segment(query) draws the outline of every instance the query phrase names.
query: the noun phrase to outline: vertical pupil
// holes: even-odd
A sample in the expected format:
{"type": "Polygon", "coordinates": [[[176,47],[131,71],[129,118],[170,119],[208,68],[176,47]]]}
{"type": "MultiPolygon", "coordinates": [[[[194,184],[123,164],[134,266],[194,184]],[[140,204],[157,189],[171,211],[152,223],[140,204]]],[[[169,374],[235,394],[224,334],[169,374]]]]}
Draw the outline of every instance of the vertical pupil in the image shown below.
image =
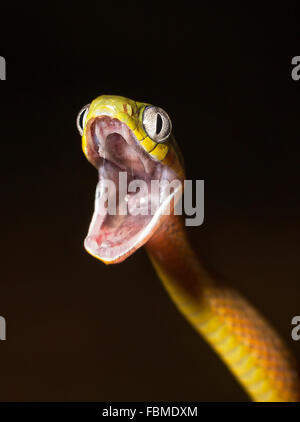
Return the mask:
{"type": "Polygon", "coordinates": [[[158,113],[157,112],[156,123],[156,134],[159,134],[162,128],[162,118],[160,114],[158,113]]]}
{"type": "Polygon", "coordinates": [[[85,110],[81,113],[80,120],[80,125],[83,130],[83,126],[84,120],[85,110]]]}
{"type": "Polygon", "coordinates": [[[84,129],[84,123],[87,112],[87,109],[85,109],[82,113],[80,119],[80,121],[82,129],[84,129]]]}

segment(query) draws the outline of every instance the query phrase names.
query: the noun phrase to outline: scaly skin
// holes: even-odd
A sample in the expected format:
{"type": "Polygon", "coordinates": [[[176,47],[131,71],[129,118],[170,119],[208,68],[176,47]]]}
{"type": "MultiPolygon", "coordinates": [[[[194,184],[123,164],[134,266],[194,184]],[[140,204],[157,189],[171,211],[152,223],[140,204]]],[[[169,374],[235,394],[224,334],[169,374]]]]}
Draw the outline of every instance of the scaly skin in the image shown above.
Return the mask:
{"type": "Polygon", "coordinates": [[[185,317],[206,340],[224,361],[252,399],[256,401],[299,401],[300,397],[299,379],[296,363],[279,337],[256,310],[254,310],[240,294],[230,289],[217,285],[200,263],[185,234],[185,228],[179,218],[170,215],[145,245],[158,275],[177,307],[185,317]]]}
{"type": "MultiPolygon", "coordinates": [[[[204,268],[188,241],[184,225],[180,217],[172,215],[161,218],[159,225],[144,241],[147,250],[155,269],[175,304],[185,317],[206,340],[230,369],[252,399],[256,401],[300,401],[300,386],[298,370],[293,358],[279,337],[258,312],[251,307],[237,292],[217,284],[204,268]]],[[[97,157],[93,156],[89,146],[88,130],[93,120],[99,116],[106,114],[127,124],[140,144],[151,157],[174,170],[182,181],[184,174],[184,170],[173,137],[166,143],[158,144],[149,138],[143,128],[141,120],[142,112],[147,104],[133,101],[123,97],[113,96],[100,96],[91,103],[83,131],[82,143],[84,152],[88,159],[97,167],[97,157]]],[[[109,263],[119,262],[125,258],[117,257],[109,263]]]]}

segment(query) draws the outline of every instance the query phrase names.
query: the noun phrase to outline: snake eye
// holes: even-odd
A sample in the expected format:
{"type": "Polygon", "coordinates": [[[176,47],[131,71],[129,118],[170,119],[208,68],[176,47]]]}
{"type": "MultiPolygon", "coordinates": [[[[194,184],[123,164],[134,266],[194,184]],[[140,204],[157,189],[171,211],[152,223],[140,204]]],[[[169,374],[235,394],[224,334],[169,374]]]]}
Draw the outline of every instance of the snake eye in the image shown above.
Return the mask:
{"type": "Polygon", "coordinates": [[[153,106],[149,106],[144,109],[143,116],[143,126],[148,136],[154,141],[160,143],[166,141],[170,134],[172,129],[171,121],[169,116],[164,110],[159,107],[153,106]]]}
{"type": "Polygon", "coordinates": [[[87,104],[87,105],[83,107],[80,111],[77,116],[76,122],[77,128],[81,136],[82,136],[84,129],[86,119],[87,113],[88,115],[89,105],[91,104],[87,104]]]}

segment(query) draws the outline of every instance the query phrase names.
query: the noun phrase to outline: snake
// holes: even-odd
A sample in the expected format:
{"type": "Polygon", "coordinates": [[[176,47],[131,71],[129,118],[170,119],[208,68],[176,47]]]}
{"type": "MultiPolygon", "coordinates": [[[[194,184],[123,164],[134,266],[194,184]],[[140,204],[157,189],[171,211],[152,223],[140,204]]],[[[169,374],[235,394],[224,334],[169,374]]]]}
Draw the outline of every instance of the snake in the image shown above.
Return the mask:
{"type": "Polygon", "coordinates": [[[186,172],[182,155],[173,133],[171,119],[165,110],[160,107],[116,95],[101,95],[81,109],[77,116],[77,127],[82,140],[82,149],[87,159],[98,171],[98,179],[93,216],[84,243],[85,250],[91,255],[106,264],[120,263],[144,246],[156,273],[178,310],[211,347],[228,368],[253,402],[296,402],[300,400],[299,370],[296,360],[284,342],[262,315],[238,292],[217,279],[206,269],[190,240],[183,216],[175,212],[177,204],[184,195],[183,189],[186,172]],[[152,189],[155,181],[159,181],[159,189],[152,189]],[[164,188],[173,185],[172,189],[164,188]]]}

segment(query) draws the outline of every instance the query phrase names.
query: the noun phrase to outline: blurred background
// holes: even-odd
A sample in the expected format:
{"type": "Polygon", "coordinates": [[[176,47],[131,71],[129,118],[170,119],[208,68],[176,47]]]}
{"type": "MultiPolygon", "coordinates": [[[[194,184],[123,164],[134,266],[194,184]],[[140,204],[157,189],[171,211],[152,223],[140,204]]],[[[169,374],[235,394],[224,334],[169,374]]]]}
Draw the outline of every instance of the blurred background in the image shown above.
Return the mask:
{"type": "Polygon", "coordinates": [[[188,179],[205,179],[205,220],[203,225],[189,230],[199,253],[209,268],[248,298],[272,323],[300,360],[300,343],[291,339],[291,317],[300,314],[300,253],[299,149],[300,83],[291,78],[291,58],[299,54],[299,12],[293,2],[283,8],[275,6],[227,7],[201,5],[197,11],[188,3],[166,9],[160,4],[127,3],[109,5],[99,2],[92,4],[53,4],[30,10],[23,6],[2,6],[0,53],[7,60],[7,80],[0,85],[1,158],[1,241],[0,314],[7,320],[7,340],[0,343],[0,401],[246,401],[247,397],[220,360],[177,311],[157,277],[144,251],[140,250],[122,264],[107,267],[86,253],[82,245],[92,214],[98,172],[84,159],[75,123],[79,109],[100,94],[118,94],[164,107],[171,115],[175,135],[184,155],[188,179]]]}

